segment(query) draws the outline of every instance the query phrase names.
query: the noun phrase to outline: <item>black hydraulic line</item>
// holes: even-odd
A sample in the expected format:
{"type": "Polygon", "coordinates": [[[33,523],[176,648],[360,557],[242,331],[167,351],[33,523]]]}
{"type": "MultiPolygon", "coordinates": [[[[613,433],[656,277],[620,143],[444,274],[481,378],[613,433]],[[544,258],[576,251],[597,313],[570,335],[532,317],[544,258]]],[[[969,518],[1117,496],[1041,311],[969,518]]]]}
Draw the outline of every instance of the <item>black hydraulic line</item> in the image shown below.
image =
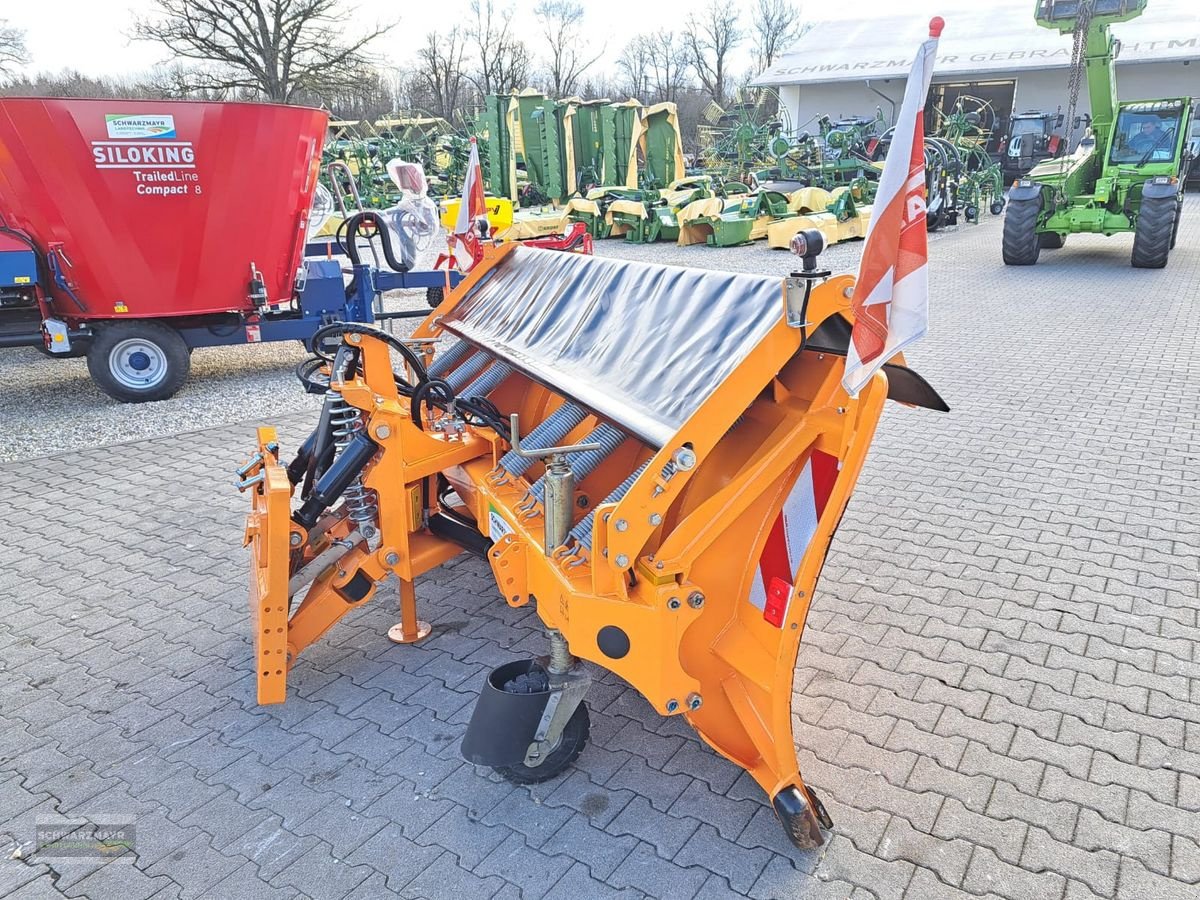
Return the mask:
{"type": "Polygon", "coordinates": [[[355,434],[325,473],[320,477],[312,491],[297,511],[293,515],[293,520],[306,529],[311,529],[320,517],[341,495],[345,490],[360,474],[362,470],[378,450],[378,445],[365,433],[360,432],[355,434]]]}
{"type": "Polygon", "coordinates": [[[428,530],[434,535],[440,538],[452,541],[471,553],[485,559],[492,545],[491,541],[475,528],[468,526],[464,523],[441,512],[429,517],[428,530]]]}
{"type": "Polygon", "coordinates": [[[404,310],[383,312],[375,314],[375,319],[379,321],[383,321],[395,319],[416,318],[426,318],[429,314],[429,309],[415,309],[413,310],[404,310]]]}
{"type": "Polygon", "coordinates": [[[454,401],[453,391],[445,381],[434,378],[421,383],[413,390],[410,406],[410,416],[414,425],[424,431],[423,409],[426,404],[438,404],[442,409],[454,401]]]}
{"type": "Polygon", "coordinates": [[[336,334],[358,334],[371,336],[383,341],[403,356],[416,374],[419,384],[429,380],[423,361],[414,351],[394,336],[380,328],[363,323],[340,321],[325,325],[315,331],[311,339],[315,353],[322,355],[317,349],[324,338],[336,334]]]}
{"type": "Polygon", "coordinates": [[[315,394],[324,394],[328,389],[328,383],[320,371],[325,362],[320,356],[307,358],[298,363],[294,370],[306,393],[315,394]]]}
{"type": "Polygon", "coordinates": [[[288,465],[286,470],[289,481],[293,486],[297,485],[308,471],[318,439],[319,434],[318,430],[314,430],[302,444],[293,459],[288,465]]]}
{"type": "Polygon", "coordinates": [[[365,222],[370,221],[374,224],[379,234],[384,257],[389,267],[396,272],[405,274],[410,268],[396,259],[391,242],[390,232],[382,216],[377,211],[367,210],[355,214],[347,218],[338,229],[339,233],[345,228],[345,241],[339,245],[355,266],[361,265],[361,260],[357,244],[358,232],[365,222]]]}

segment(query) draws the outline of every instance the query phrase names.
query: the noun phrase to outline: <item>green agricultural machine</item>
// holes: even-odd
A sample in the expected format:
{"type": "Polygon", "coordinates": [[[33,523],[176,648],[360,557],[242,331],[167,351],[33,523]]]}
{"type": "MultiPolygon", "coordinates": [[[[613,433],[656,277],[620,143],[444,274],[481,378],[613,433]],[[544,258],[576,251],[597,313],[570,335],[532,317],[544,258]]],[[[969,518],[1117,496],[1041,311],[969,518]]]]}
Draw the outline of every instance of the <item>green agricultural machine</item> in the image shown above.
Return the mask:
{"type": "Polygon", "coordinates": [[[1008,265],[1036,264],[1041,249],[1061,249],[1068,234],[1133,232],[1132,265],[1139,268],[1163,268],[1175,241],[1182,209],[1183,184],[1192,157],[1187,142],[1193,113],[1191,97],[1127,102],[1117,102],[1114,63],[1116,42],[1110,33],[1110,26],[1142,15],[1147,0],[1037,0],[1036,23],[1074,37],[1068,119],[1072,117],[1079,88],[1086,78],[1091,106],[1090,130],[1072,155],[1039,163],[1011,189],[1003,233],[1003,260],[1008,265]]]}
{"type": "Polygon", "coordinates": [[[964,94],[959,96],[950,112],[937,111],[938,125],[935,137],[941,139],[949,163],[947,177],[952,177],[955,212],[961,210],[967,222],[976,224],[981,221],[982,210],[987,209],[994,215],[1000,215],[1005,208],[1003,175],[1000,162],[994,160],[988,150],[996,120],[995,112],[990,103],[980,98],[964,94]]]}
{"type": "Polygon", "coordinates": [[[484,167],[487,190],[492,195],[518,201],[523,209],[561,203],[601,185],[628,187],[639,182],[633,149],[641,134],[647,139],[642,187],[652,186],[647,181],[661,180],[663,184],[682,175],[673,164],[662,164],[662,156],[675,152],[677,128],[671,121],[672,136],[663,137],[657,109],[644,110],[639,102],[612,103],[608,101],[555,100],[529,88],[518,93],[487,95],[477,126],[481,149],[488,157],[484,167]],[[631,179],[631,163],[636,167],[631,179]],[[643,111],[649,116],[643,124],[643,111]]]}

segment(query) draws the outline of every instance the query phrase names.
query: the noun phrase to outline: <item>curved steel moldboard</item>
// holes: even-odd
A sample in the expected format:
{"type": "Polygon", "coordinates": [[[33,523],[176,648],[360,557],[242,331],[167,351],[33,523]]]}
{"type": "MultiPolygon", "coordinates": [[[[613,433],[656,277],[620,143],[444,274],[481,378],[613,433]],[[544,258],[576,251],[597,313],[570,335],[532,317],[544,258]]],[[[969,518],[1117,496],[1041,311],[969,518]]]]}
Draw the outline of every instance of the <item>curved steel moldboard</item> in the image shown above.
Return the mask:
{"type": "Polygon", "coordinates": [[[536,380],[598,412],[654,446],[662,446],[747,356],[779,320],[782,310],[781,278],[688,269],[517,247],[489,273],[441,320],[442,327],[494,353],[536,380]]]}

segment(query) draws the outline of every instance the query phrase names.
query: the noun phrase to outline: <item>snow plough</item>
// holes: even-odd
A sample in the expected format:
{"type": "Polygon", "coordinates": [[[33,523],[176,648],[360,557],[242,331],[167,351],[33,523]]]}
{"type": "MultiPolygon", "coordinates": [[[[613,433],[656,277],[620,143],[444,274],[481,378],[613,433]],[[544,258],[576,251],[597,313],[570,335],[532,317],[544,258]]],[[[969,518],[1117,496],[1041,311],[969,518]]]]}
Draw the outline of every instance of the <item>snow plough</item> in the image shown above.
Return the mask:
{"type": "Polygon", "coordinates": [[[833,823],[799,770],[792,729],[793,677],[801,635],[827,551],[858,477],[886,400],[945,411],[943,399],[898,355],[853,398],[841,384],[853,321],[848,299],[855,279],[816,268],[821,234],[802,234],[803,268],[785,278],[675,268],[507,244],[487,247],[484,257],[406,341],[366,324],[338,323],[319,336],[319,352],[301,376],[326,396],[317,427],[286,461],[274,428],[259,427],[257,450],[236,474],[253,501],[247,524],[259,703],[282,703],[298,656],[349,611],[371,601],[391,575],[399,580],[399,621],[387,635],[398,644],[419,641],[431,631],[418,614],[414,580],[466,551],[488,561],[504,604],[534,607],[549,636],[546,657],[508,662],[489,673],[462,742],[463,757],[519,783],[544,782],[565,770],[583,751],[589,731],[586,703],[592,663],[626,680],[663,716],[682,716],[714,750],[754,776],[796,847],[816,847],[833,823]]]}

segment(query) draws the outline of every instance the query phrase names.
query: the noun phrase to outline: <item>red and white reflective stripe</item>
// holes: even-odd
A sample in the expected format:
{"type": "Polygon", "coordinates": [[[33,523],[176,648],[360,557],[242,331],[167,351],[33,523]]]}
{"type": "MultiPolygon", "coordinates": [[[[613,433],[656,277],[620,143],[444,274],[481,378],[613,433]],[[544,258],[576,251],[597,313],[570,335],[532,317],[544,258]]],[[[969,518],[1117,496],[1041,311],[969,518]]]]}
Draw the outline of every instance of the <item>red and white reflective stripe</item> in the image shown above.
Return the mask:
{"type": "Polygon", "coordinates": [[[837,477],[839,464],[837,457],[814,449],[771,528],[757,567],[757,576],[752,582],[749,597],[751,604],[763,611],[764,619],[777,627],[782,627],[793,591],[797,572],[811,543],[837,477]]]}

